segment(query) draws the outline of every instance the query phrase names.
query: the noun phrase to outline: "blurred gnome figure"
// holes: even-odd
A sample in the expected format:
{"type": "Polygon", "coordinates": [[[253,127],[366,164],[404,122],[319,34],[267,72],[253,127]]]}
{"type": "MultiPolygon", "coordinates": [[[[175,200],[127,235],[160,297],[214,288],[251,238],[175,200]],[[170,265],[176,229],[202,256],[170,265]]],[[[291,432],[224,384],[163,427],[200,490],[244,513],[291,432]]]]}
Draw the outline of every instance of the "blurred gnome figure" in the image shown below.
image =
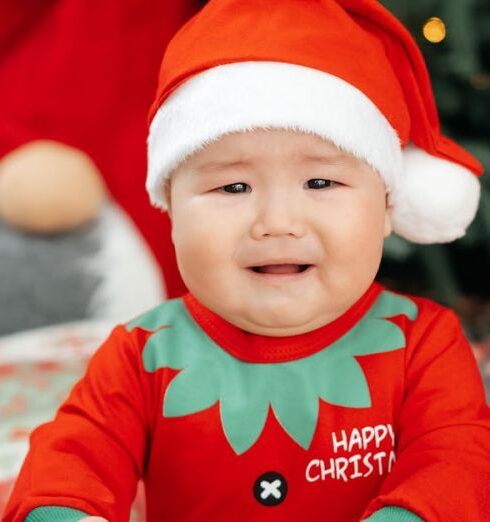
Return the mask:
{"type": "Polygon", "coordinates": [[[60,142],[45,140],[36,140],[20,147],[5,157],[0,163],[0,214],[6,222],[28,232],[51,233],[65,232],[90,221],[96,216],[105,196],[105,188],[101,175],[92,160],[80,150],[64,145],[60,142]]]}
{"type": "MultiPolygon", "coordinates": [[[[201,0],[179,0],[175,2],[114,0],[92,4],[82,0],[30,1],[3,0],[0,4],[0,157],[3,179],[2,214],[4,221],[23,231],[56,234],[52,237],[15,234],[13,229],[2,226],[0,242],[0,284],[2,288],[0,307],[0,330],[34,326],[47,320],[83,315],[88,298],[97,284],[95,280],[87,280],[82,287],[71,279],[82,260],[101,247],[94,238],[95,225],[83,225],[96,215],[104,197],[102,180],[116,203],[110,216],[133,235],[137,234],[118,208],[124,209],[153,253],[165,284],[161,291],[171,298],[184,294],[185,287],[178,270],[171,238],[169,217],[150,206],[144,185],[147,168],[146,145],[148,108],[155,91],[158,68],[164,48],[177,29],[201,7],[201,0]],[[16,301],[35,279],[36,285],[23,297],[33,301],[20,325],[13,315],[16,301]],[[51,296],[53,309],[44,319],[40,315],[48,295],[63,291],[65,296],[51,296]],[[45,268],[34,273],[36,257],[45,268]],[[15,278],[20,285],[17,296],[14,290],[15,278]],[[19,274],[11,274],[17,265],[19,274]]],[[[120,311],[132,304],[123,302],[131,285],[136,293],[137,281],[131,281],[131,270],[139,277],[145,277],[145,270],[129,269],[137,254],[132,250],[121,251],[110,267],[111,272],[122,270],[120,263],[127,263],[126,277],[118,285],[120,311]]],[[[152,288],[147,298],[152,303],[157,291],[152,288]]],[[[141,283],[140,294],[146,294],[145,284],[141,283]]],[[[115,231],[112,240],[121,240],[115,231]]]]}
{"type": "Polygon", "coordinates": [[[36,327],[88,318],[116,321],[125,320],[161,302],[165,297],[164,285],[158,265],[149,248],[130,218],[108,195],[102,176],[93,161],[82,151],[55,141],[40,140],[21,146],[0,160],[0,278],[2,290],[0,301],[0,336],[36,327]]]}

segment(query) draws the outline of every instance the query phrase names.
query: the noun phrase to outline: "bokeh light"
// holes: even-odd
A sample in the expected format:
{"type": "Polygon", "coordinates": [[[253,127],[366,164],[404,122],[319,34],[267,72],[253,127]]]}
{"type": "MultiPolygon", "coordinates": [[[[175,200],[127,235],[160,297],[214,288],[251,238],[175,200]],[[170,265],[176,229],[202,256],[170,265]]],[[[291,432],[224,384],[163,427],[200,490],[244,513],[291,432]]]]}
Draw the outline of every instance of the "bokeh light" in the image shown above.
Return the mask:
{"type": "Polygon", "coordinates": [[[423,33],[425,38],[429,41],[433,43],[438,43],[442,41],[446,36],[446,27],[444,23],[440,18],[436,17],[430,17],[426,22],[423,27],[423,33]]]}

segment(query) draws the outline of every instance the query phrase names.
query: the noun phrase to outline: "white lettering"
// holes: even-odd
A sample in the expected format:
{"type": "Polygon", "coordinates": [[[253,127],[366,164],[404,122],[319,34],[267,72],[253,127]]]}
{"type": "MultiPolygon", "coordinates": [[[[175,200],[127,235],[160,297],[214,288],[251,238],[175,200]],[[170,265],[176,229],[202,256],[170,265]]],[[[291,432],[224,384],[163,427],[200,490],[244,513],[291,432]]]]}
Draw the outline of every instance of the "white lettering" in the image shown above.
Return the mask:
{"type": "Polygon", "coordinates": [[[378,461],[378,467],[380,477],[383,473],[382,463],[381,461],[384,456],[386,456],[386,452],[382,451],[375,454],[373,457],[374,460],[378,461]]]}
{"type": "Polygon", "coordinates": [[[336,437],[335,432],[332,432],[332,437],[333,449],[334,453],[337,453],[339,446],[345,448],[343,449],[347,451],[347,437],[346,432],[345,430],[341,430],[342,438],[340,442],[338,441],[336,437]]]}
{"type": "Polygon", "coordinates": [[[362,441],[360,433],[358,429],[353,429],[351,433],[348,450],[350,452],[355,445],[359,448],[357,449],[362,449],[362,441]]]}
{"type": "Polygon", "coordinates": [[[333,452],[337,453],[342,450],[351,452],[354,449],[367,449],[369,445],[373,442],[376,449],[380,447],[384,440],[389,436],[393,447],[395,446],[395,437],[392,425],[390,424],[381,424],[373,426],[366,426],[359,430],[358,428],[353,428],[348,436],[346,430],[342,429],[339,435],[333,431],[331,435],[332,441],[333,452]]]}
{"type": "Polygon", "coordinates": [[[330,458],[330,467],[327,469],[325,469],[324,461],[321,461],[321,468],[322,480],[326,480],[325,479],[329,474],[333,478],[335,478],[335,460],[336,459],[330,458]]]}
{"type": "Polygon", "coordinates": [[[369,477],[374,471],[376,465],[379,476],[390,473],[396,460],[395,445],[395,436],[392,424],[379,424],[372,426],[365,426],[361,428],[352,428],[349,434],[345,429],[331,433],[332,445],[332,450],[335,455],[341,450],[347,453],[356,448],[362,452],[351,455],[340,456],[326,460],[318,459],[312,459],[307,465],[305,472],[305,477],[308,482],[312,482],[329,479],[346,481],[363,477],[369,477]],[[383,445],[385,450],[363,453],[366,449],[379,449],[383,445]],[[391,448],[385,447],[391,445],[391,448]]]}
{"type": "Polygon", "coordinates": [[[336,473],[336,477],[338,480],[341,475],[342,479],[345,483],[348,480],[345,474],[345,471],[349,463],[349,460],[343,457],[338,457],[340,458],[335,459],[336,473]]]}
{"type": "Polygon", "coordinates": [[[314,459],[309,462],[309,463],[306,469],[306,479],[310,482],[316,481],[320,478],[318,474],[314,477],[310,475],[310,468],[314,466],[318,467],[319,466],[321,461],[318,459],[314,459]]]}
{"type": "Polygon", "coordinates": [[[370,462],[370,456],[373,454],[370,452],[366,454],[363,459],[363,464],[369,467],[370,469],[368,473],[364,474],[364,477],[366,477],[370,475],[374,469],[370,462]]]}
{"type": "Polygon", "coordinates": [[[391,424],[387,424],[386,426],[387,426],[390,436],[392,440],[392,444],[394,448],[395,446],[395,437],[393,428],[391,424]]]}
{"type": "Polygon", "coordinates": [[[349,458],[349,462],[353,463],[354,465],[354,473],[348,478],[353,479],[364,476],[359,471],[359,459],[360,461],[362,455],[358,454],[349,458]]]}
{"type": "Polygon", "coordinates": [[[369,426],[365,426],[367,427],[362,428],[361,432],[362,432],[363,445],[363,449],[366,449],[368,445],[374,438],[374,431],[373,427],[369,426]]]}
{"type": "Polygon", "coordinates": [[[391,451],[389,456],[388,469],[388,473],[391,472],[392,467],[396,460],[396,455],[394,451],[391,451]]]}
{"type": "Polygon", "coordinates": [[[375,444],[376,448],[379,448],[381,443],[385,438],[388,432],[388,430],[385,425],[378,425],[374,427],[375,435],[375,444]]]}

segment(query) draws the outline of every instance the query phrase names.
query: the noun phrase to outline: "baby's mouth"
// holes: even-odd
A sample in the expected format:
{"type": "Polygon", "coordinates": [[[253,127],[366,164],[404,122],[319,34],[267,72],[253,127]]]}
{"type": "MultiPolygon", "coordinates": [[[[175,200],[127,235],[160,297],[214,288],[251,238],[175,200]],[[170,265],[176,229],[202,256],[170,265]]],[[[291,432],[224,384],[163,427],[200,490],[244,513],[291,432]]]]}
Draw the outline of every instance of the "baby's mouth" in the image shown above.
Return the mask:
{"type": "Polygon", "coordinates": [[[276,264],[274,265],[265,265],[261,266],[249,267],[251,269],[255,272],[261,273],[278,274],[283,274],[298,273],[303,272],[313,265],[306,264],[302,265],[296,264],[276,264]]]}

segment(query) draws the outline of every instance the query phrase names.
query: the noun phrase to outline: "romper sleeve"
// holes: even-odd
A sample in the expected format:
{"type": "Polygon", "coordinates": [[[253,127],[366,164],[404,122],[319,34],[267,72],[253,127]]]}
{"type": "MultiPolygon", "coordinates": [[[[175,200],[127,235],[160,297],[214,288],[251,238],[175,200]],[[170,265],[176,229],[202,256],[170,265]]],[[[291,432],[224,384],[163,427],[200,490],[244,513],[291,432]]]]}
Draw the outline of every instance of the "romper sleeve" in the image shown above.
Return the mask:
{"type": "Polygon", "coordinates": [[[377,495],[368,505],[361,519],[371,522],[406,522],[420,520],[428,522],[485,522],[490,520],[490,410],[487,404],[482,378],[470,345],[464,334],[459,318],[451,309],[439,307],[439,311],[433,315],[425,328],[416,332],[406,350],[405,391],[397,429],[396,460],[390,473],[384,481],[377,495]]]}
{"type": "Polygon", "coordinates": [[[149,431],[146,410],[149,389],[143,384],[141,354],[123,325],[117,325],[91,358],[85,374],[75,385],[53,420],[39,426],[31,433],[29,449],[2,517],[3,522],[54,520],[76,521],[85,516],[101,516],[113,522],[127,522],[136,491],[138,479],[142,477],[149,431]]]}

